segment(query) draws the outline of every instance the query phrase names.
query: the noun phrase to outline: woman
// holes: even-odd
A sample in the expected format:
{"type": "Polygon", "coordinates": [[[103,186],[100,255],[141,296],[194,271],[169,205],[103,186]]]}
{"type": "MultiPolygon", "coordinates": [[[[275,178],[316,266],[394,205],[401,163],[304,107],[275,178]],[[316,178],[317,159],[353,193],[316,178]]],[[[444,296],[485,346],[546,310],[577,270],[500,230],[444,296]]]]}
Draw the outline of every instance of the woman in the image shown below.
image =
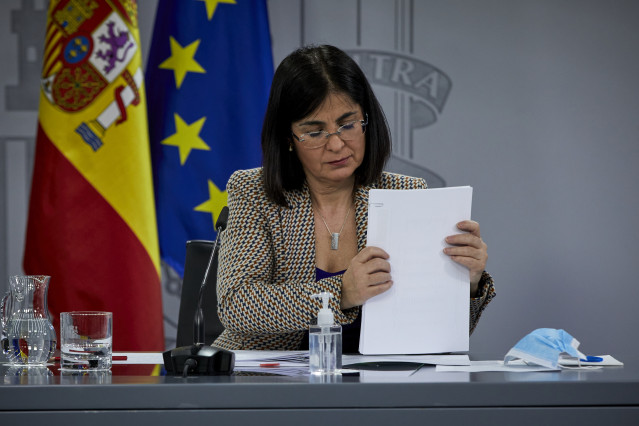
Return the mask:
{"type": "MultiPolygon", "coordinates": [[[[344,325],[343,352],[356,352],[358,347],[360,306],[369,299],[388,290],[393,284],[387,253],[379,247],[365,247],[368,207],[368,191],[372,188],[407,189],[426,188],[425,180],[383,172],[383,167],[390,154],[391,144],[390,133],[382,110],[363,72],[349,56],[335,47],[325,45],[301,48],[285,58],[275,72],[262,131],[263,168],[234,172],[228,183],[230,217],[219,259],[218,288],[218,314],[226,330],[213,344],[232,350],[245,349],[294,350],[308,345],[304,334],[321,304],[310,296],[324,291],[334,294],[331,305],[336,321],[344,325]]],[[[448,237],[445,253],[470,270],[470,332],[472,332],[484,308],[494,295],[492,279],[484,272],[487,256],[486,246],[481,239],[479,224],[465,220],[457,225],[464,233],[448,237]]]]}

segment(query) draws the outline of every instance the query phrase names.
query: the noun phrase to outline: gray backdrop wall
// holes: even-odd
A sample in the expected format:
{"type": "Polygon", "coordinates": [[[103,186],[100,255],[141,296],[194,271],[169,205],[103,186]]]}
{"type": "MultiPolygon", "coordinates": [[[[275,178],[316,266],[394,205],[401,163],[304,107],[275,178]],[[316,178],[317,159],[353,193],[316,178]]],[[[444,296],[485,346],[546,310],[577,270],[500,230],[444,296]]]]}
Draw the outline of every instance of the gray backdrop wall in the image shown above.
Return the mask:
{"type": "MultiPolygon", "coordinates": [[[[394,153],[389,169],[426,178],[432,186],[474,186],[473,218],[480,222],[490,256],[488,268],[496,280],[498,294],[471,339],[471,350],[503,354],[521,337],[537,327],[564,328],[582,342],[581,350],[593,354],[609,353],[620,357],[639,350],[637,339],[639,288],[635,274],[639,253],[639,192],[635,187],[639,179],[639,2],[628,0],[268,0],[275,65],[294,48],[307,43],[332,43],[348,51],[364,67],[385,109],[394,136],[394,153]]],[[[0,277],[20,273],[37,115],[37,90],[47,2],[32,0],[12,0],[0,2],[0,54],[3,58],[0,77],[0,277]]],[[[163,267],[167,347],[174,344],[180,282],[171,271],[163,267]]],[[[148,50],[157,1],[141,0],[139,10],[143,53],[148,50]]],[[[6,278],[1,278],[0,291],[6,286],[6,278]]]]}

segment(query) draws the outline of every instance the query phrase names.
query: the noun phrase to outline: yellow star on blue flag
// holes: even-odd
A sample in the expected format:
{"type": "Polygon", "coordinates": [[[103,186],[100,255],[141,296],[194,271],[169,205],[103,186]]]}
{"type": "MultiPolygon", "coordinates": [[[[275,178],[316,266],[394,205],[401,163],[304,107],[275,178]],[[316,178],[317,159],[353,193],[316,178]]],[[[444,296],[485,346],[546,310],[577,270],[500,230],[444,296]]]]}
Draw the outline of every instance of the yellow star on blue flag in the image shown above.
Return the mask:
{"type": "Polygon", "coordinates": [[[199,134],[207,118],[204,117],[191,124],[187,124],[176,112],[175,117],[176,132],[161,141],[161,144],[178,147],[179,157],[181,165],[184,165],[192,149],[210,150],[210,147],[200,138],[199,134]]]}
{"type": "Polygon", "coordinates": [[[218,215],[223,207],[227,205],[228,192],[222,191],[210,180],[208,180],[209,199],[199,205],[195,207],[194,211],[210,213],[211,215],[213,225],[214,224],[218,215]]]}
{"type": "Polygon", "coordinates": [[[196,40],[186,46],[182,46],[172,37],[170,37],[171,56],[169,57],[159,65],[159,68],[173,70],[175,75],[176,87],[179,89],[186,76],[187,72],[205,73],[205,71],[196,60],[195,62],[194,56],[200,44],[200,40],[196,40]]]}
{"type": "Polygon", "coordinates": [[[199,0],[206,3],[206,9],[207,15],[209,20],[211,20],[214,14],[219,3],[233,4],[237,4],[235,0],[199,0]]]}

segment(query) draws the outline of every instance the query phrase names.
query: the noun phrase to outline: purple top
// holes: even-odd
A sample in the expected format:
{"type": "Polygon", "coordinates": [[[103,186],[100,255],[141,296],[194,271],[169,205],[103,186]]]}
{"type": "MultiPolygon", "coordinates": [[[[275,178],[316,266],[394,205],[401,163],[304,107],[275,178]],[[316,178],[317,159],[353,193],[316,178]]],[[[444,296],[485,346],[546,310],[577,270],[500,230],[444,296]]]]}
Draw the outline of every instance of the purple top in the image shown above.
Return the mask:
{"type": "MultiPolygon", "coordinates": [[[[346,324],[342,326],[342,353],[358,353],[359,342],[361,323],[361,317],[360,314],[352,324],[346,324]]],[[[328,272],[316,267],[316,281],[327,278],[343,274],[345,270],[337,272],[328,272]]],[[[308,331],[305,337],[302,341],[300,348],[300,350],[308,350],[308,331]]]]}
{"type": "Polygon", "coordinates": [[[343,274],[346,271],[344,270],[336,272],[328,272],[316,267],[316,281],[319,281],[323,279],[343,274]]]}

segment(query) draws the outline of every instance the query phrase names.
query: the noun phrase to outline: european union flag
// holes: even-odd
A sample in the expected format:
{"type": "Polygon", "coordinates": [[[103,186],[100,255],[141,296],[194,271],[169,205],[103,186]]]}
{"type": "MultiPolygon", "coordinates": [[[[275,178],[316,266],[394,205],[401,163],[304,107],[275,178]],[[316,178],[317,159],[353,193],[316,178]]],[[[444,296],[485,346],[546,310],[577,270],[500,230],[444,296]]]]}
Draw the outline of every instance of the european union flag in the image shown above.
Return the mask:
{"type": "Polygon", "coordinates": [[[227,202],[226,183],[234,170],[257,167],[261,164],[260,133],[273,73],[273,68],[266,0],[160,0],[157,10],[152,43],[147,66],[146,79],[150,134],[161,258],[182,276],[186,241],[192,239],[215,239],[214,223],[221,209],[227,202]]]}

